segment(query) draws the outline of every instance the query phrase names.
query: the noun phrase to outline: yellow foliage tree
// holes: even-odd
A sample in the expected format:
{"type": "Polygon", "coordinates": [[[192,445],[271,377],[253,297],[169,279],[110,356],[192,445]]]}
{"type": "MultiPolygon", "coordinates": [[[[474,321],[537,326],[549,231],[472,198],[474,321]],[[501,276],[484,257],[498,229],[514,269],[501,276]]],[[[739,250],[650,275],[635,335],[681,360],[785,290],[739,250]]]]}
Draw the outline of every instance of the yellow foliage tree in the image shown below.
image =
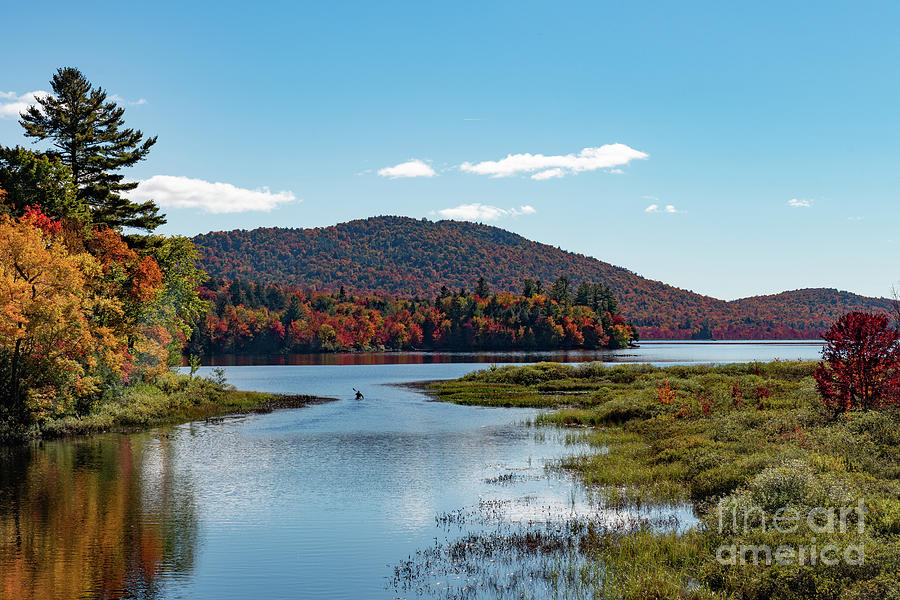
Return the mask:
{"type": "Polygon", "coordinates": [[[17,220],[0,216],[0,375],[4,381],[0,387],[0,405],[17,415],[40,419],[69,410],[74,402],[96,393],[105,377],[122,377],[127,354],[127,341],[120,331],[100,321],[121,322],[123,311],[122,302],[113,296],[97,294],[93,284],[103,276],[100,264],[89,253],[72,253],[56,237],[52,221],[39,214],[17,220]]]}

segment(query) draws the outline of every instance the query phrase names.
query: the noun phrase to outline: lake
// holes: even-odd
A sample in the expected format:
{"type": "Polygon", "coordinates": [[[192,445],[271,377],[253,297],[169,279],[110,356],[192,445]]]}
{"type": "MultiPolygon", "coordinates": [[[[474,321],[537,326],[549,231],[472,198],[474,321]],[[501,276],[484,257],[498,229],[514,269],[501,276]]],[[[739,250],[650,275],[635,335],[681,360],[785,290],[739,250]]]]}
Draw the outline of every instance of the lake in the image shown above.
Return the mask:
{"type": "MultiPolygon", "coordinates": [[[[0,598],[370,598],[429,597],[433,592],[398,591],[390,584],[398,564],[438,541],[478,528],[507,524],[561,521],[571,515],[604,513],[585,490],[566,474],[547,468],[563,457],[586,449],[564,431],[523,426],[539,413],[531,409],[472,408],[432,402],[418,390],[402,383],[458,377],[490,364],[556,360],[690,364],[818,358],[821,346],[813,342],[765,343],[644,343],[640,348],[601,353],[355,354],[288,357],[285,365],[252,364],[223,367],[230,382],[240,389],[331,396],[339,401],[310,407],[192,423],[128,435],[111,434],[0,450],[0,598]],[[362,390],[366,400],[354,401],[352,387],[362,390]],[[460,526],[459,514],[471,516],[460,526]]],[[[693,518],[687,507],[662,507],[684,524],[693,518]]]]}

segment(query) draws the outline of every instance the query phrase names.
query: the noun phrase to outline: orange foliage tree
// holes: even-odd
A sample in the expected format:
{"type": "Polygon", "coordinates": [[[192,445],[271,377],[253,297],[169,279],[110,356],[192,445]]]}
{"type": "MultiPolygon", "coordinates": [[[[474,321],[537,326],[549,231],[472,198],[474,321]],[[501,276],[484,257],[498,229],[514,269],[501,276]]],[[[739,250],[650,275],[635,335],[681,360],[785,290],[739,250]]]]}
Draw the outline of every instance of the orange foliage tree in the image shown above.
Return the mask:
{"type": "Polygon", "coordinates": [[[4,381],[0,391],[3,406],[11,412],[39,417],[65,410],[78,400],[97,392],[104,376],[115,376],[123,372],[126,340],[115,328],[97,320],[99,315],[122,315],[123,304],[114,297],[95,295],[93,287],[102,272],[97,260],[88,253],[72,253],[53,235],[57,228],[40,211],[31,211],[17,221],[7,217],[0,218],[0,372],[4,381]]]}
{"type": "MultiPolygon", "coordinates": [[[[167,370],[174,338],[181,332],[172,316],[171,299],[164,299],[165,278],[154,256],[135,252],[114,230],[102,229],[74,234],[65,221],[49,217],[38,208],[28,207],[20,218],[0,217],[0,408],[18,420],[37,420],[67,414],[87,412],[106,385],[137,378],[152,379],[167,370]]],[[[180,347],[186,337],[183,332],[176,346],[180,347]]],[[[187,280],[187,286],[195,286],[194,280],[187,280]]]]}

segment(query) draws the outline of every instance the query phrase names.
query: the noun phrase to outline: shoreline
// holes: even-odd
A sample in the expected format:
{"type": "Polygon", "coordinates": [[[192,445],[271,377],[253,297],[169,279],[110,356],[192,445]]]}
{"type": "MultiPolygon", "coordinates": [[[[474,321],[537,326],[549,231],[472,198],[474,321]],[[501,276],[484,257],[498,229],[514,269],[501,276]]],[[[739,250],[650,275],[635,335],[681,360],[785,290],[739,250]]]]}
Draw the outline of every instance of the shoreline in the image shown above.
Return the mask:
{"type": "MultiPolygon", "coordinates": [[[[709,344],[724,345],[728,344],[763,345],[803,345],[824,343],[821,336],[806,338],[778,338],[738,339],[729,338],[711,339],[671,338],[641,339],[636,342],[638,346],[583,348],[481,348],[477,349],[413,348],[408,349],[386,348],[373,348],[365,349],[353,348],[329,350],[324,348],[317,351],[302,352],[298,351],[269,353],[239,352],[225,352],[205,353],[197,355],[202,359],[229,357],[274,357],[355,354],[393,355],[398,354],[446,355],[507,354],[533,354],[572,353],[599,353],[633,349],[645,344],[675,344],[696,345],[709,344]]],[[[182,367],[189,366],[188,361],[189,357],[185,354],[182,358],[182,367]]]]}
{"type": "Polygon", "coordinates": [[[71,417],[47,421],[38,426],[16,431],[0,430],[0,448],[21,446],[45,441],[71,439],[109,433],[130,434],[166,426],[177,426],[185,423],[252,414],[267,414],[276,410],[301,408],[333,402],[339,399],[312,395],[267,393],[237,390],[220,390],[221,398],[184,405],[174,403],[171,395],[166,395],[167,402],[151,411],[136,416],[129,414],[119,419],[106,419],[101,415],[91,414],[83,418],[71,417]]]}

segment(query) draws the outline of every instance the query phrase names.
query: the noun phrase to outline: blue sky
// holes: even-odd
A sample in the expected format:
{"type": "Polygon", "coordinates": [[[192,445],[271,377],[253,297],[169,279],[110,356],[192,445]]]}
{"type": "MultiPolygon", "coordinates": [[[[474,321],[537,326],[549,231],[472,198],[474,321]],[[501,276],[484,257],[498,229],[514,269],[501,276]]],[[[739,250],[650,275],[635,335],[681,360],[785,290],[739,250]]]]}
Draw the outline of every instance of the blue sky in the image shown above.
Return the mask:
{"type": "Polygon", "coordinates": [[[26,143],[11,112],[33,92],[45,90],[56,67],[75,66],[126,104],[126,122],[160,138],[148,160],[131,170],[129,177],[148,181],[138,189],[166,203],[167,233],[194,234],[211,230],[268,226],[313,227],[379,214],[479,219],[530,238],[593,256],[674,285],[726,299],[805,287],[834,287],[868,295],[886,295],[900,278],[900,78],[899,3],[814,3],[543,3],[521,2],[242,3],[44,3],[40,20],[26,2],[4,5],[4,58],[0,66],[0,144],[26,143]]]}

